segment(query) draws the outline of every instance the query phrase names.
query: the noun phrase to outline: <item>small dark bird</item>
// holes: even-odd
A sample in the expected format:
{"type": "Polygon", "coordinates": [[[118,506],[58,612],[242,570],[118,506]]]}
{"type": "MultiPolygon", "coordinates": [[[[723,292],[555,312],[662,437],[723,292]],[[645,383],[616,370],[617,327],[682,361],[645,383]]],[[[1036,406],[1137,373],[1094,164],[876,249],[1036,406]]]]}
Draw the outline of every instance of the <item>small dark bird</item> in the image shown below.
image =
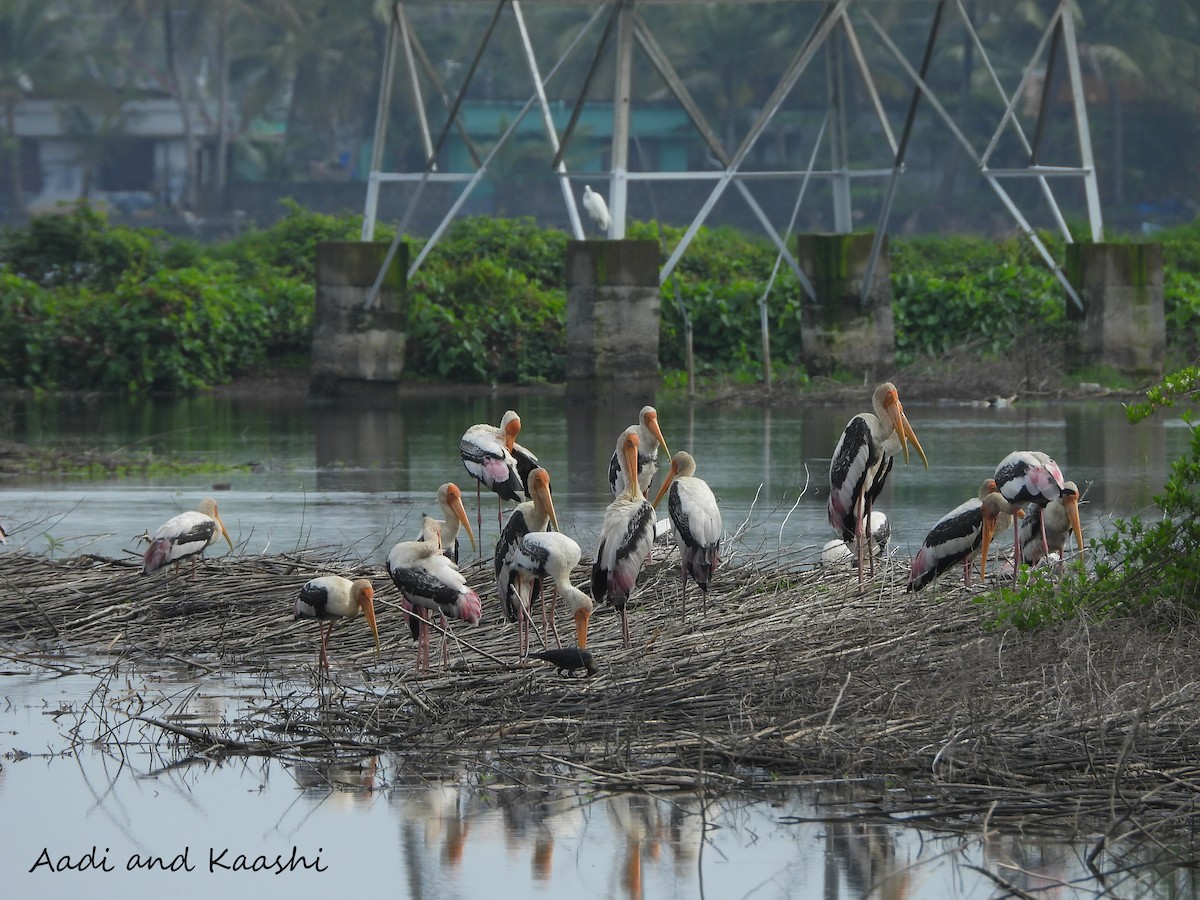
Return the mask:
{"type": "Polygon", "coordinates": [[[561,677],[590,677],[598,673],[598,669],[589,650],[576,647],[568,647],[527,654],[531,657],[546,661],[555,666],[557,674],[561,677]],[[584,670],[584,674],[580,676],[575,673],[580,670],[584,670]]]}

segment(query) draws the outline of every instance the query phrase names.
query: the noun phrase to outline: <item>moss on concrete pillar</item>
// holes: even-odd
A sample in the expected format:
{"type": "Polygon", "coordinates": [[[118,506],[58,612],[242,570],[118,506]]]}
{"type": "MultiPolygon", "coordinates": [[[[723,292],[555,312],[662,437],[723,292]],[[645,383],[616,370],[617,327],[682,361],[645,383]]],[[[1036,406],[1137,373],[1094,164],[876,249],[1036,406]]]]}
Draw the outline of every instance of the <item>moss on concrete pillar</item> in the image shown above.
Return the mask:
{"type": "Polygon", "coordinates": [[[620,392],[652,397],[659,380],[658,361],[661,308],[658,280],[659,245],[653,240],[570,240],[567,249],[567,355],[566,372],[568,392],[574,396],[603,398],[620,392]]]}
{"type": "Polygon", "coordinates": [[[871,232],[848,234],[802,234],[797,236],[797,261],[815,288],[816,301],[806,297],[802,306],[802,349],[805,366],[811,374],[829,374],[838,369],[867,374],[868,380],[877,378],[894,365],[895,343],[889,256],[885,237],[864,304],[860,297],[874,236],[871,232]]]}
{"type": "Polygon", "coordinates": [[[386,256],[389,244],[361,242],[326,242],[318,244],[316,254],[316,292],[314,316],[310,391],[323,394],[341,393],[371,384],[393,384],[399,381],[404,371],[407,316],[406,274],[408,263],[407,246],[399,246],[385,276],[376,301],[368,308],[366,301],[386,256]]]}
{"type": "Polygon", "coordinates": [[[1101,243],[1067,245],[1066,272],[1084,305],[1082,312],[1073,302],[1068,302],[1068,314],[1077,323],[1076,346],[1071,364],[1077,366],[1087,362],[1110,366],[1126,374],[1157,377],[1162,376],[1166,345],[1163,285],[1163,254],[1161,244],[1101,243]]]}

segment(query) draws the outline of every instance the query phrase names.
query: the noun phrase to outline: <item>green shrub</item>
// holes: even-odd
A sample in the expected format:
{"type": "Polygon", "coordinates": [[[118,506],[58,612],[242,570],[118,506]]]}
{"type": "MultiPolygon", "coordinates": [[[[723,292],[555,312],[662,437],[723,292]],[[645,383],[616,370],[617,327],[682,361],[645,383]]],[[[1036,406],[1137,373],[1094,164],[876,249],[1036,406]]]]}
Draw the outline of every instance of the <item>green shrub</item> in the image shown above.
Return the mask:
{"type": "Polygon", "coordinates": [[[81,207],[69,213],[35,216],[25,228],[7,228],[0,235],[0,267],[42,287],[84,286],[101,290],[111,290],[122,280],[152,272],[160,263],[159,245],[166,240],[159,232],[110,226],[105,215],[88,207],[81,207]]]}

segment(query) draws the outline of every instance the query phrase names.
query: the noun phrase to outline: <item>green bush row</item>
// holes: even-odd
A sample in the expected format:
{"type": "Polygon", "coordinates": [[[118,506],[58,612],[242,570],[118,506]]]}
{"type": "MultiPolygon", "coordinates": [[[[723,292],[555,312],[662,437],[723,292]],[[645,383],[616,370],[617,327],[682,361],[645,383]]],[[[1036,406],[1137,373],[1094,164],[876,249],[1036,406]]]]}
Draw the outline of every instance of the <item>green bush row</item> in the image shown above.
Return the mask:
{"type": "MultiPolygon", "coordinates": [[[[186,391],[222,382],[282,358],[303,359],[311,345],[315,248],[320,241],[358,239],[360,219],[313,214],[293,204],[278,224],[208,248],[150,230],[116,227],[92,210],[36,218],[26,227],[0,233],[0,383],[52,388],[186,391]]],[[[521,220],[477,218],[459,221],[442,238],[409,284],[409,372],[419,378],[481,383],[561,382],[565,367],[565,234],[521,220]]],[[[926,238],[891,242],[891,260],[898,362],[902,365],[964,347],[985,356],[1006,354],[1032,339],[1066,333],[1064,292],[1026,242],[926,238]]],[[[690,320],[697,371],[750,380],[762,378],[761,318],[765,303],[774,366],[802,371],[800,285],[771,244],[728,229],[701,229],[663,292],[660,362],[666,372],[683,369],[686,322],[690,320]]],[[[1161,235],[1167,257],[1164,293],[1173,360],[1190,361],[1200,349],[1200,225],[1161,235]]],[[[675,245],[683,230],[631,222],[628,235],[675,245]]]]}

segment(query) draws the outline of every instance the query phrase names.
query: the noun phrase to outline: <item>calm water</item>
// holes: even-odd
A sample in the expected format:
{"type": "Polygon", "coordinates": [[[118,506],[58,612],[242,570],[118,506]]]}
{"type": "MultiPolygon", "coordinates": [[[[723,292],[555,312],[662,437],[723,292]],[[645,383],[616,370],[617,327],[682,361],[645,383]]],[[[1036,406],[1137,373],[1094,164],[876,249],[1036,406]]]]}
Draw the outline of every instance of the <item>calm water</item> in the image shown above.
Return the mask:
{"type": "MultiPolygon", "coordinates": [[[[182,509],[190,509],[220,481],[230,489],[215,493],[239,554],[257,554],[329,546],[379,564],[395,541],[412,537],[422,512],[437,512],[433,496],[439,483],[455,479],[463,488],[473,523],[476,519],[473,485],[457,457],[458,440],[471,423],[498,422],[506,407],[522,414],[521,442],[534,451],[549,471],[562,527],[587,550],[593,545],[608,498],[604,473],[618,433],[636,418],[641,398],[609,408],[580,409],[558,394],[513,396],[498,392],[484,395],[441,395],[358,408],[351,404],[310,404],[303,401],[201,398],[144,402],[57,400],[0,403],[0,438],[38,445],[133,450],[155,458],[170,455],[245,468],[229,473],[84,481],[51,477],[0,480],[0,518],[18,546],[55,555],[91,552],[114,557],[137,552],[137,537],[182,509]]],[[[1044,449],[1087,491],[1082,512],[1086,533],[1097,535],[1111,516],[1148,512],[1168,473],[1169,461],[1186,449],[1189,431],[1179,420],[1159,419],[1131,426],[1117,401],[1098,401],[1066,405],[1018,405],[1008,408],[907,404],[909,416],[930,458],[930,469],[897,466],[880,503],[892,519],[897,549],[911,555],[938,517],[978,491],[979,481],[1012,449],[1044,449]]],[[[660,404],[660,422],[671,449],[689,449],[720,499],[727,532],[741,531],[740,546],[811,562],[831,534],[825,518],[828,461],[843,426],[863,405],[768,409],[734,406],[660,404]]],[[[496,538],[496,498],[483,497],[484,548],[496,538]]]]}
{"type": "Polygon", "coordinates": [[[0,662],[2,678],[0,802],[8,828],[0,850],[6,897],[210,896],[225,894],[298,897],[391,896],[446,898],[578,896],[622,898],[989,897],[1005,895],[982,869],[1019,889],[1081,899],[1109,889],[1114,897],[1195,897],[1196,875],[1181,864],[1193,854],[1190,848],[1115,838],[1093,862],[1109,875],[1100,886],[1086,867],[1094,836],[1074,842],[976,827],[959,834],[910,827],[902,820],[863,818],[889,791],[846,784],[772,787],[750,794],[601,795],[561,780],[553,785],[496,783],[485,771],[460,771],[453,780],[426,779],[395,757],[348,759],[333,767],[296,760],[234,759],[219,765],[172,748],[159,731],[128,717],[139,714],[190,725],[239,719],[290,690],[312,690],[308,684],[255,683],[253,679],[138,669],[130,664],[48,657],[11,647],[0,662]],[[239,856],[280,866],[282,873],[233,870],[239,856]],[[100,868],[54,871],[64,856],[100,868]],[[160,860],[158,871],[137,869],[137,861],[160,860]],[[77,670],[65,676],[46,666],[77,670]]]}
{"type": "MultiPolygon", "coordinates": [[[[468,771],[453,782],[423,780],[395,756],[349,761],[332,771],[300,760],[231,760],[219,765],[178,755],[156,730],[128,718],[136,711],[185,723],[233,720],[286,691],[312,691],[312,685],[112,666],[108,659],[72,660],[65,674],[33,648],[0,645],[0,808],[10,826],[0,846],[0,872],[21,896],[210,896],[214,889],[303,897],[358,890],[417,897],[517,897],[582,894],[610,897],[992,897],[1004,893],[984,870],[1023,890],[1066,896],[1195,896],[1195,883],[1174,848],[1115,841],[1099,859],[1102,868],[1129,870],[1098,885],[1084,862],[1095,837],[1074,842],[980,831],[950,834],[859,818],[854,792],[830,785],[711,797],[610,797],[540,785],[500,786],[468,771]],[[316,868],[269,874],[209,870],[210,852],[230,865],[240,855],[290,858],[293,850],[316,868]],[[29,872],[42,856],[79,859],[92,849],[118,871],[29,872]],[[124,871],[134,854],[192,871],[124,871]]],[[[138,554],[136,537],[227,481],[217,496],[240,555],[325,547],[379,564],[394,541],[410,537],[422,512],[435,510],[434,490],[445,479],[469,486],[457,454],[458,438],[473,422],[497,422],[506,407],[521,411],[524,442],[549,469],[562,526],[590,551],[607,501],[605,471],[618,432],[634,420],[642,398],[609,409],[573,409],[559,396],[441,395],[371,407],[270,400],[74,401],[0,402],[0,438],[32,444],[145,452],[246,467],[230,473],[82,481],[51,476],[0,480],[0,519],[13,536],[1,552],[138,554]]],[[[1011,448],[1044,448],[1086,489],[1085,530],[1096,535],[1113,515],[1146,512],[1190,434],[1178,420],[1127,425],[1120,404],[1099,402],[1001,409],[907,404],[908,414],[930,458],[932,468],[897,468],[881,503],[893,520],[898,553],[912,553],[934,520],[968,496],[1011,448]]],[[[799,565],[811,564],[830,535],[824,512],[828,458],[844,423],[860,406],[774,409],[659,404],[660,421],[671,449],[689,449],[720,498],[733,551],[776,553],[799,565]]],[[[496,537],[495,497],[484,496],[484,547],[496,537]]]]}

